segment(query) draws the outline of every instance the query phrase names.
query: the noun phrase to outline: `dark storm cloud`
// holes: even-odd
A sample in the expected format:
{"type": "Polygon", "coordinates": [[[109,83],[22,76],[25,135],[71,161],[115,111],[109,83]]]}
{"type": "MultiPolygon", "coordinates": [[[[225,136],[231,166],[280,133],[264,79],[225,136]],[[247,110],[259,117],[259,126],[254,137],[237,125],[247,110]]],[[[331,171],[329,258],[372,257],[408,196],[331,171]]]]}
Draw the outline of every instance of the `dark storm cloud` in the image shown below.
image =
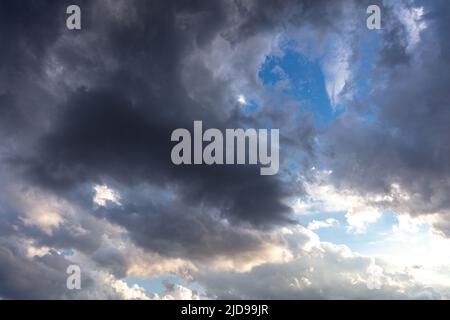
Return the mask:
{"type": "MultiPolygon", "coordinates": [[[[222,207],[227,214],[254,222],[277,221],[289,210],[280,200],[287,192],[283,190],[279,181],[272,177],[260,177],[256,168],[245,167],[178,167],[171,164],[170,151],[173,145],[170,141],[170,133],[177,126],[176,112],[172,123],[170,116],[158,115],[158,110],[152,110],[152,106],[159,108],[159,104],[144,106],[134,106],[121,95],[110,90],[96,93],[80,92],[71,101],[72,105],[66,107],[55,131],[43,138],[42,151],[38,161],[33,160],[30,170],[34,180],[56,190],[73,187],[78,183],[89,181],[100,181],[104,177],[111,177],[122,183],[131,184],[146,181],[159,185],[176,184],[183,195],[186,202],[193,203],[200,203],[204,202],[222,207]]],[[[193,122],[186,122],[184,127],[191,128],[193,122]]]]}
{"type": "Polygon", "coordinates": [[[8,93],[4,93],[0,95],[0,129],[3,136],[9,135],[15,130],[17,123],[21,128],[23,125],[23,117],[20,111],[15,104],[14,99],[12,95],[8,93]]]}
{"type": "Polygon", "coordinates": [[[391,67],[409,62],[409,56],[406,51],[405,30],[404,26],[397,21],[396,25],[388,30],[386,32],[383,36],[383,40],[385,44],[380,52],[379,61],[380,65],[391,67]]]}
{"type": "MultiPolygon", "coordinates": [[[[6,243],[14,239],[32,239],[34,245],[66,250],[73,249],[89,256],[95,264],[120,277],[125,275],[128,262],[122,252],[102,247],[102,236],[106,231],[100,222],[90,221],[83,212],[92,210],[92,193],[79,191],[106,180],[125,189],[144,183],[173,191],[177,199],[160,206],[154,194],[144,201],[133,202],[127,198],[122,200],[123,207],[93,210],[93,217],[103,217],[126,228],[130,238],[142,247],[167,256],[206,259],[217,254],[231,254],[258,248],[262,241],[259,237],[220,222],[220,217],[225,217],[233,224],[249,223],[264,226],[289,222],[290,209],[282,201],[297,190],[284,186],[278,177],[261,177],[257,168],[249,166],[231,167],[174,167],[170,160],[170,133],[178,127],[191,128],[193,120],[203,120],[205,127],[238,127],[258,123],[245,118],[237,120],[228,115],[237,112],[237,105],[229,102],[235,97],[226,97],[229,83],[214,79],[213,70],[202,65],[201,58],[195,69],[189,69],[188,82],[182,80],[186,72],[185,57],[209,47],[212,39],[219,37],[234,39],[233,43],[258,34],[259,29],[271,30],[284,9],[270,4],[246,5],[263,11],[251,17],[236,11],[236,3],[221,1],[110,1],[70,1],[82,7],[82,31],[71,32],[65,29],[65,9],[69,3],[61,1],[32,2],[28,1],[2,1],[0,5],[0,35],[4,48],[0,53],[0,91],[1,173],[19,174],[34,188],[42,188],[75,204],[76,218],[64,215],[64,221],[49,232],[37,225],[24,223],[25,210],[6,210],[13,199],[2,201],[1,289],[0,296],[7,298],[64,297],[69,294],[64,286],[67,260],[55,253],[39,258],[29,258],[6,243]],[[201,104],[189,94],[205,84],[214,84],[204,93],[209,103],[201,104]],[[243,27],[234,29],[235,22],[243,27]],[[242,32],[251,25],[250,32],[242,32]]],[[[5,189],[15,179],[3,180],[5,189]]],[[[300,134],[310,141],[307,130],[300,134]]]]}
{"type": "MultiPolygon", "coordinates": [[[[160,185],[176,185],[184,201],[191,204],[202,203],[219,208],[221,213],[237,221],[241,220],[260,225],[287,222],[290,209],[281,201],[291,194],[277,177],[260,177],[256,168],[249,166],[234,167],[226,166],[206,167],[202,166],[174,167],[169,159],[171,146],[170,135],[173,130],[180,127],[191,128],[194,120],[203,120],[205,127],[238,127],[247,123],[232,123],[217,110],[225,106],[212,104],[202,108],[187,95],[185,85],[180,81],[181,63],[193,46],[203,46],[211,36],[218,35],[225,21],[226,5],[219,2],[215,3],[196,1],[188,5],[184,3],[164,3],[152,4],[142,1],[127,4],[136,8],[134,20],[128,23],[114,21],[106,14],[102,17],[99,7],[93,6],[91,11],[99,14],[98,19],[90,24],[87,33],[104,33],[104,42],[97,44],[96,50],[103,53],[97,57],[88,52],[87,66],[83,65],[84,60],[79,57],[84,51],[71,53],[63,48],[54,49],[61,63],[69,68],[76,63],[78,69],[87,69],[96,65],[95,59],[104,59],[103,54],[120,65],[113,70],[87,71],[95,83],[87,84],[87,88],[70,88],[67,93],[67,102],[61,102],[56,113],[52,112],[49,132],[41,135],[36,148],[37,152],[30,157],[20,156],[11,160],[23,165],[34,182],[58,192],[71,189],[77,185],[88,181],[97,182],[107,177],[128,185],[144,181],[160,185]],[[177,22],[180,16],[195,15],[181,26],[177,22]]],[[[218,87],[206,94],[213,100],[222,94],[223,88],[218,87]]],[[[213,82],[212,75],[208,73],[203,81],[213,82]]],[[[89,5],[83,12],[91,12],[89,5]]]]}
{"type": "Polygon", "coordinates": [[[29,73],[39,68],[41,62],[40,58],[44,55],[47,48],[50,44],[56,40],[61,29],[60,23],[65,20],[62,18],[58,19],[61,15],[63,7],[62,1],[58,6],[56,1],[49,1],[41,2],[33,1],[20,0],[16,1],[3,1],[0,5],[0,40],[4,45],[0,53],[0,64],[3,76],[9,76],[13,78],[19,73],[29,73]]]}
{"type": "Polygon", "coordinates": [[[95,214],[125,227],[130,233],[130,237],[139,245],[153,252],[157,252],[163,256],[176,257],[181,257],[194,260],[203,260],[213,258],[217,255],[233,256],[234,254],[258,249],[262,243],[261,235],[235,227],[231,229],[228,224],[213,214],[214,207],[190,206],[185,202],[181,202],[176,199],[169,199],[162,201],[142,201],[136,202],[136,197],[129,196],[127,202],[113,208],[99,208],[95,210],[95,214]]]}

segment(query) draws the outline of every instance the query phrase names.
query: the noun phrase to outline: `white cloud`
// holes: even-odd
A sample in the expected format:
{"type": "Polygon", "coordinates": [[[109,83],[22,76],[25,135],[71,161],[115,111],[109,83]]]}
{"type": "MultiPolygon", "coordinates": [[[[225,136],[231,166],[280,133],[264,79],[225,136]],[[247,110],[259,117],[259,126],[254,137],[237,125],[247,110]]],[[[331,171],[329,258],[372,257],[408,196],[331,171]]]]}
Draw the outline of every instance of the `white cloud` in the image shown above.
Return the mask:
{"type": "MultiPolygon", "coordinates": [[[[344,213],[347,220],[348,228],[349,232],[363,233],[366,232],[367,226],[377,221],[382,215],[382,210],[375,204],[387,202],[390,199],[386,196],[376,196],[364,197],[348,189],[338,189],[328,182],[328,178],[333,173],[330,171],[315,171],[315,182],[304,182],[305,188],[308,196],[304,199],[298,199],[292,206],[295,211],[299,214],[332,213],[344,213]]],[[[313,227],[321,227],[317,223],[310,226],[313,227]]]]}
{"type": "Polygon", "coordinates": [[[350,48],[343,40],[339,39],[334,41],[334,48],[330,49],[330,52],[327,56],[323,65],[323,70],[326,84],[326,88],[332,108],[336,107],[341,101],[342,96],[340,96],[351,76],[350,65],[349,58],[350,60],[351,52],[350,48]]]}
{"type": "Polygon", "coordinates": [[[339,225],[339,221],[333,218],[329,218],[324,221],[316,220],[314,220],[308,224],[308,229],[313,230],[311,231],[317,230],[323,228],[327,228],[334,227],[339,225]]]}
{"type": "Polygon", "coordinates": [[[164,295],[160,296],[156,295],[156,299],[161,300],[199,300],[199,296],[197,292],[186,287],[178,284],[166,284],[166,292],[164,295]]]}
{"type": "Polygon", "coordinates": [[[246,99],[244,95],[239,95],[237,100],[239,104],[243,106],[247,104],[247,103],[246,99]]]}
{"type": "Polygon", "coordinates": [[[262,299],[300,299],[308,298],[341,299],[375,299],[436,298],[446,297],[446,290],[438,291],[422,285],[406,270],[397,271],[386,262],[382,260],[363,256],[353,252],[346,246],[312,240],[314,234],[300,226],[294,228],[279,230],[294,258],[287,262],[275,264],[270,261],[253,268],[249,271],[242,273],[205,270],[200,270],[195,276],[200,285],[204,288],[208,296],[212,298],[233,299],[257,298],[262,299]],[[311,241],[315,244],[305,250],[303,245],[311,241]],[[304,236],[309,234],[311,238],[304,236]]]}
{"type": "Polygon", "coordinates": [[[113,276],[109,275],[105,281],[125,300],[150,300],[151,298],[146,294],[145,289],[141,287],[136,284],[132,285],[131,287],[127,285],[127,283],[122,280],[116,280],[113,276]]]}
{"type": "Polygon", "coordinates": [[[402,7],[397,10],[397,12],[399,19],[404,25],[407,31],[408,36],[407,41],[408,41],[407,50],[410,51],[417,46],[421,39],[421,32],[427,28],[427,23],[423,20],[424,12],[424,7],[413,7],[409,8],[405,7],[402,7]]]}
{"type": "Polygon", "coordinates": [[[66,202],[44,192],[31,188],[23,188],[21,184],[11,187],[8,191],[15,202],[14,205],[20,213],[20,219],[28,226],[35,226],[39,228],[49,235],[51,235],[53,231],[65,222],[66,216],[72,213],[72,209],[66,202]]]}
{"type": "Polygon", "coordinates": [[[365,233],[369,224],[371,224],[375,222],[382,216],[382,212],[378,209],[373,207],[365,206],[359,207],[353,207],[349,209],[345,216],[347,220],[348,225],[348,231],[358,233],[365,233]]]}
{"type": "Polygon", "coordinates": [[[383,239],[377,243],[377,247],[373,248],[373,253],[401,269],[405,269],[420,282],[434,287],[439,286],[445,286],[450,287],[450,271],[448,267],[450,264],[450,253],[448,249],[450,246],[450,239],[442,237],[433,231],[429,224],[428,217],[411,217],[405,214],[397,216],[398,223],[393,226],[391,232],[383,235],[383,239]]]}
{"type": "Polygon", "coordinates": [[[104,185],[95,185],[94,188],[95,194],[93,200],[94,203],[100,206],[106,206],[108,201],[117,205],[121,205],[120,200],[120,195],[115,191],[109,188],[108,186],[104,185]]]}

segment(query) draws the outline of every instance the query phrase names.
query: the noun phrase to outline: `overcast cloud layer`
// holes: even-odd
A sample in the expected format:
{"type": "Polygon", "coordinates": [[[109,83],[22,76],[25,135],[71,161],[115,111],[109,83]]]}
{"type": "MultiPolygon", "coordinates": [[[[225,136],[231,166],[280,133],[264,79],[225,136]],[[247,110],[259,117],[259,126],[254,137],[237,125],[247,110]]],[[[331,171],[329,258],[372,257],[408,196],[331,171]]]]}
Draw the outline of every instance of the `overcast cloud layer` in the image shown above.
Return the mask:
{"type": "MultiPolygon", "coordinates": [[[[359,254],[343,238],[323,239],[318,230],[338,228],[344,222],[348,234],[363,234],[387,212],[399,219],[390,236],[399,236],[404,225],[426,226],[437,256],[448,257],[450,226],[450,59],[449,32],[450,4],[446,1],[380,1],[383,30],[366,29],[366,8],[373,1],[146,1],[142,0],[54,1],[0,1],[0,240],[0,298],[78,299],[123,299],[271,298],[276,299],[346,298],[441,299],[450,298],[450,283],[418,280],[414,270],[438,267],[448,270],[450,258],[431,266],[399,265],[382,254],[359,254]],[[258,166],[174,166],[171,161],[171,132],[177,128],[193,129],[193,120],[202,120],[204,128],[280,128],[280,172],[273,176],[260,176],[258,166]],[[66,30],[66,7],[77,3],[82,9],[82,31],[66,30]],[[66,290],[66,268],[73,263],[82,267],[82,290],[66,290]],[[163,291],[146,287],[146,281],[170,276],[178,280],[162,280],[163,291]],[[297,95],[301,87],[313,88],[315,78],[320,90],[297,95]],[[290,70],[285,64],[290,54],[296,59],[290,70]],[[325,97],[325,109],[318,107],[320,93],[325,97]],[[317,218],[308,225],[302,217],[309,216],[317,218]],[[315,67],[296,70],[301,63],[315,67]]],[[[420,238],[410,227],[407,236],[420,238]]]]}

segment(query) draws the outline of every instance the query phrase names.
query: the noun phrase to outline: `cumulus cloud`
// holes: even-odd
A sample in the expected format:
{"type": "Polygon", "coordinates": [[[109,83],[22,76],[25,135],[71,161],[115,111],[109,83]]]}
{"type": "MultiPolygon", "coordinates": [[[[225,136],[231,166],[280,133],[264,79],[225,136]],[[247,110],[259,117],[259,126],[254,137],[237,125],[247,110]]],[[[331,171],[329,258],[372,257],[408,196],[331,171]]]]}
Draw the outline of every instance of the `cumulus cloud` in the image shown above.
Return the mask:
{"type": "Polygon", "coordinates": [[[415,281],[411,275],[388,264],[384,261],[371,259],[352,252],[348,247],[314,240],[314,235],[307,232],[301,226],[283,234],[288,244],[288,248],[292,251],[293,257],[290,261],[281,264],[268,262],[243,273],[229,272],[203,272],[197,275],[198,281],[207,288],[207,293],[211,298],[230,299],[372,299],[439,299],[448,298],[448,291],[444,290],[439,291],[415,281]]]}

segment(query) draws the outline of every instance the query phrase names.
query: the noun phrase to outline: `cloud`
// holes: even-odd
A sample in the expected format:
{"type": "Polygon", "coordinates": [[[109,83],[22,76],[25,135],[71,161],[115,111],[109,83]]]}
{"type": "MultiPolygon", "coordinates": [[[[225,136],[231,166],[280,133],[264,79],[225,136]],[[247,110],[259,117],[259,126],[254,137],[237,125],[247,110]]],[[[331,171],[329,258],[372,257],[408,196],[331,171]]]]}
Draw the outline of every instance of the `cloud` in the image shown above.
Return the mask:
{"type": "MultiPolygon", "coordinates": [[[[393,198],[402,196],[401,192],[393,186],[394,191],[389,194],[375,194],[368,196],[362,196],[348,187],[339,189],[333,185],[333,180],[330,180],[333,173],[332,171],[319,171],[314,168],[313,180],[309,182],[305,182],[305,190],[308,196],[299,198],[294,202],[292,207],[298,215],[302,215],[306,214],[310,215],[319,213],[334,214],[339,213],[344,214],[348,225],[347,231],[357,233],[365,233],[368,225],[374,223],[382,216],[383,212],[393,200],[393,198]]],[[[309,229],[316,230],[320,228],[336,226],[339,223],[333,218],[329,218],[325,221],[319,221],[313,220],[308,226],[309,229]]]]}
{"type": "Polygon", "coordinates": [[[388,263],[355,254],[348,247],[322,242],[313,230],[338,225],[334,219],[314,220],[307,229],[298,225],[296,214],[343,211],[351,231],[362,232],[388,207],[400,214],[423,218],[440,234],[449,236],[448,167],[448,93],[449,55],[447,23],[449,5],[444,1],[428,4],[403,1],[397,5],[384,7],[386,26],[373,53],[380,65],[369,78],[370,92],[360,97],[357,82],[362,76],[357,60],[359,40],[367,35],[357,24],[365,19],[365,3],[325,1],[174,1],[151,4],[146,1],[75,1],[83,10],[82,30],[75,33],[65,30],[65,3],[49,1],[38,4],[19,0],[0,3],[0,36],[6,48],[0,52],[0,263],[0,298],[194,299],[199,298],[442,298],[443,291],[421,285],[408,273],[392,270],[388,263]],[[225,128],[250,127],[281,127],[281,169],[278,176],[261,176],[255,166],[175,166],[170,162],[171,132],[178,127],[191,128],[193,120],[202,120],[206,127],[225,128]],[[304,112],[302,102],[283,94],[281,85],[274,93],[263,86],[259,72],[267,57],[282,56],[286,41],[301,34],[295,49],[320,64],[331,105],[344,112],[324,128],[317,128],[312,115],[304,112]],[[155,277],[170,274],[202,285],[209,296],[205,297],[189,287],[166,283],[165,291],[157,295],[125,282],[126,277],[155,277]],[[73,263],[81,265],[84,291],[67,291],[65,267],[73,263]],[[363,115],[375,104],[376,121],[370,121],[363,115]],[[241,101],[258,106],[256,111],[247,115],[241,101]],[[372,290],[367,287],[370,276],[378,275],[372,290]],[[325,177],[318,176],[312,166],[324,168],[325,177]]]}
{"type": "MultiPolygon", "coordinates": [[[[432,26],[438,25],[445,14],[439,15],[432,5],[424,5],[420,11],[428,12],[420,15],[420,21],[428,26],[420,29],[420,44],[408,52],[409,62],[392,68],[386,67],[374,72],[371,76],[373,87],[363,103],[367,105],[373,105],[375,109],[375,121],[369,121],[364,117],[350,112],[345,114],[332,124],[323,137],[322,141],[328,156],[327,169],[332,170],[332,179],[339,188],[353,189],[364,197],[379,194],[390,195],[401,189],[401,194],[397,194],[389,206],[400,214],[423,215],[439,214],[444,218],[447,214],[449,206],[444,194],[448,189],[448,179],[445,178],[448,173],[448,128],[445,120],[448,116],[447,106],[449,100],[448,91],[445,86],[449,65],[443,57],[447,54],[445,45],[438,41],[443,31],[432,26]]],[[[400,47],[402,42],[401,38],[394,40],[400,47]]],[[[378,52],[379,57],[383,57],[384,52],[378,52]]],[[[442,233],[448,232],[443,228],[442,233]]]]}
{"type": "MultiPolygon", "coordinates": [[[[412,276],[403,271],[399,271],[382,260],[373,261],[369,258],[353,253],[348,247],[319,241],[305,250],[304,246],[289,247],[295,257],[288,262],[284,263],[274,263],[268,262],[243,273],[229,272],[202,272],[196,275],[199,282],[205,289],[207,297],[223,299],[368,299],[438,299],[447,297],[448,292],[436,290],[416,282],[412,276]]],[[[306,233],[303,228],[299,227],[284,235],[287,241],[299,244],[313,240],[304,237],[306,233]]]]}
{"type": "Polygon", "coordinates": [[[115,279],[111,276],[109,276],[107,281],[109,281],[112,288],[120,295],[121,295],[124,300],[150,300],[151,298],[146,294],[145,289],[135,284],[130,287],[124,281],[115,279]]]}
{"type": "Polygon", "coordinates": [[[339,225],[339,221],[333,218],[329,218],[324,221],[316,220],[314,220],[308,224],[308,229],[313,230],[311,231],[317,230],[323,228],[328,228],[333,227],[339,225]]]}
{"type": "Polygon", "coordinates": [[[113,190],[112,190],[105,185],[96,185],[95,187],[94,185],[95,195],[92,201],[96,204],[100,206],[106,206],[107,202],[109,201],[114,204],[119,205],[121,205],[119,201],[120,201],[120,196],[113,190]]]}

